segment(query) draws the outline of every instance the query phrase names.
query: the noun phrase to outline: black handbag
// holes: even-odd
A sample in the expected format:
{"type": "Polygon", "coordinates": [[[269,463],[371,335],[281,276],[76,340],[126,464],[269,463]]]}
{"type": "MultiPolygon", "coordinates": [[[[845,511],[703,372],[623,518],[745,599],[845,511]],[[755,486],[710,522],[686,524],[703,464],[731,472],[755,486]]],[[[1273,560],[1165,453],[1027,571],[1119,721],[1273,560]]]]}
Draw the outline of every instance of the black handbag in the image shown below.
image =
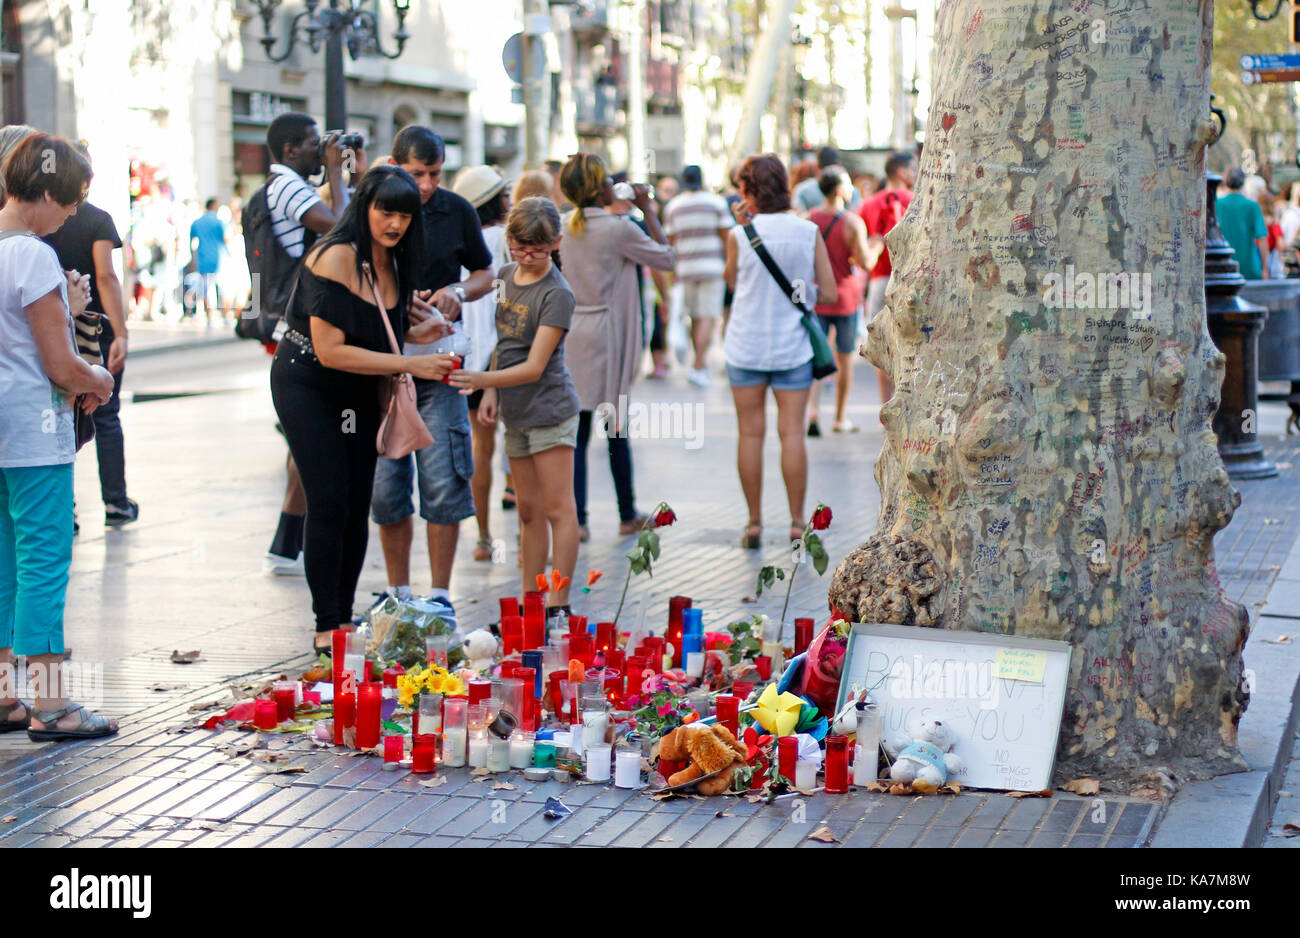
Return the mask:
{"type": "Polygon", "coordinates": [[[790,282],[771,256],[751,222],[743,227],[744,231],[749,240],[749,244],[782,291],[802,314],[801,321],[809,337],[813,352],[813,375],[815,379],[823,379],[834,375],[838,370],[829,340],[811,309],[797,299],[797,294],[790,282]]]}

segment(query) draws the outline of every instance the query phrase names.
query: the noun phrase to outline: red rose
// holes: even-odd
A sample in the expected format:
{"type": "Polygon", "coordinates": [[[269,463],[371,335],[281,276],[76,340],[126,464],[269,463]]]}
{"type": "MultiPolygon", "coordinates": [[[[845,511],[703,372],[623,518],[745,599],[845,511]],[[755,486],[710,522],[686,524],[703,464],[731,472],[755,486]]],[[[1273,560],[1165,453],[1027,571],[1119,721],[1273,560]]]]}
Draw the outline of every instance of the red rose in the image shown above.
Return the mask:
{"type": "Polygon", "coordinates": [[[821,505],[814,513],[811,521],[813,529],[819,531],[826,530],[829,526],[832,520],[832,510],[827,506],[821,505]]]}
{"type": "Polygon", "coordinates": [[[670,508],[666,508],[655,515],[654,520],[654,527],[660,527],[670,526],[678,519],[674,511],[670,508]]]}

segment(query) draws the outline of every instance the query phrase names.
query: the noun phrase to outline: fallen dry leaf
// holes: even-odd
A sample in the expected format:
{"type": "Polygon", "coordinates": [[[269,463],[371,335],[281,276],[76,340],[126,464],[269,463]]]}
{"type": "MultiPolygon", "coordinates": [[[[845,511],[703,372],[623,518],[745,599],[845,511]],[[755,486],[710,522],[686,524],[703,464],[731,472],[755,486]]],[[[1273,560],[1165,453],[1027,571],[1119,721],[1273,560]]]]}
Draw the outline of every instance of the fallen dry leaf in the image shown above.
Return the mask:
{"type": "Polygon", "coordinates": [[[1013,798],[1027,798],[1031,797],[1048,798],[1053,797],[1053,792],[1047,789],[1036,791],[1011,791],[1006,793],[1007,796],[1013,798]]]}
{"type": "Polygon", "coordinates": [[[1155,789],[1147,788],[1143,788],[1130,793],[1131,797],[1140,798],[1150,800],[1158,801],[1162,800],[1161,792],[1155,789]]]}
{"type": "Polygon", "coordinates": [[[666,835],[659,838],[659,842],[672,842],[674,838],[666,835]]]}
{"type": "Polygon", "coordinates": [[[11,823],[17,820],[17,815],[11,815],[0,818],[0,823],[11,823]]]}
{"type": "Polygon", "coordinates": [[[938,790],[941,792],[946,792],[954,794],[960,794],[961,790],[961,784],[951,781],[938,790]]]}
{"type": "Polygon", "coordinates": [[[825,843],[838,843],[840,842],[827,826],[823,825],[810,834],[807,839],[812,840],[816,840],[825,843]]]}
{"type": "Polygon", "coordinates": [[[1064,785],[1064,790],[1082,796],[1099,794],[1100,786],[1098,779],[1076,779],[1069,782],[1064,785]]]}
{"type": "Polygon", "coordinates": [[[667,800],[677,796],[672,792],[662,792],[652,796],[651,800],[657,802],[667,800]]]}
{"type": "Polygon", "coordinates": [[[881,793],[889,792],[889,786],[877,780],[869,780],[866,784],[862,786],[866,791],[881,793]]]}
{"type": "Polygon", "coordinates": [[[157,683],[148,688],[152,691],[162,693],[189,688],[187,684],[177,684],[157,683]]]}
{"type": "Polygon", "coordinates": [[[288,752],[281,751],[259,750],[260,751],[248,752],[248,758],[253,761],[268,764],[290,761],[291,757],[288,752]]]}
{"type": "Polygon", "coordinates": [[[477,767],[472,770],[470,774],[477,777],[492,774],[486,767],[477,767]]]}
{"type": "Polygon", "coordinates": [[[220,699],[212,699],[214,700],[205,701],[192,704],[188,707],[188,712],[200,712],[227,705],[227,701],[220,699]]]}
{"type": "Polygon", "coordinates": [[[492,790],[517,790],[515,786],[508,782],[500,781],[502,782],[497,782],[492,786],[492,790]]]}
{"type": "Polygon", "coordinates": [[[902,783],[895,783],[888,788],[888,793],[892,795],[910,795],[912,792],[910,786],[902,783]]]}
{"type": "Polygon", "coordinates": [[[448,779],[447,776],[438,776],[431,779],[423,780],[418,783],[420,787],[433,788],[438,787],[446,783],[448,779]]]}
{"type": "Polygon", "coordinates": [[[181,664],[189,664],[199,661],[201,657],[201,650],[195,650],[181,653],[179,650],[174,650],[171,655],[171,662],[181,664]]]}
{"type": "Polygon", "coordinates": [[[766,799],[761,795],[747,795],[746,798],[747,801],[752,804],[758,804],[764,802],[766,799]]]}
{"type": "Polygon", "coordinates": [[[201,821],[196,826],[197,829],[209,831],[224,831],[230,827],[230,822],[201,821]]]}
{"type": "Polygon", "coordinates": [[[1266,643],[1279,644],[1291,644],[1293,640],[1291,636],[1287,635],[1281,635],[1274,639],[1260,639],[1266,643]]]}
{"type": "Polygon", "coordinates": [[[746,596],[741,599],[741,603],[753,603],[757,602],[756,598],[751,596],[746,596]]]}
{"type": "Polygon", "coordinates": [[[1290,823],[1286,823],[1282,829],[1284,837],[1291,837],[1300,836],[1300,825],[1290,823]]]}
{"type": "Polygon", "coordinates": [[[307,766],[295,765],[285,765],[273,764],[263,768],[264,774],[293,774],[304,773],[308,771],[307,766]]]}
{"type": "Polygon", "coordinates": [[[708,799],[704,796],[697,794],[689,794],[685,796],[698,801],[707,801],[708,799]]]}

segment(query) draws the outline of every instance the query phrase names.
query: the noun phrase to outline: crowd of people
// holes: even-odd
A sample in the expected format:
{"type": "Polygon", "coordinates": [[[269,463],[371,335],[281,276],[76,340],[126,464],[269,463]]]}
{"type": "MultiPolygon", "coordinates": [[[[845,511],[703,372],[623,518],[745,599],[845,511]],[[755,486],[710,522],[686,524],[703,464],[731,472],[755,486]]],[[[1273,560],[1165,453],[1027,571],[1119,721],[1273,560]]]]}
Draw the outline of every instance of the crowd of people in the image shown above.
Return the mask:
{"type": "MultiPolygon", "coordinates": [[[[488,508],[500,429],[507,470],[502,506],[519,512],[519,570],[526,591],[549,566],[570,577],[590,530],[587,451],[598,421],[603,421],[622,537],[634,535],[650,521],[636,501],[632,444],[613,404],[631,394],[649,346],[652,380],[666,377],[670,348],[692,358],[685,380],[699,389],[711,385],[710,350],[719,340],[737,416],[739,478],[748,513],[741,546],[758,548],[767,391],[773,391],[792,539],[803,533],[807,468],[805,436],[820,436],[813,373],[814,331],[834,341],[837,432],[852,432],[845,408],[862,317],[878,311],[890,269],[882,237],[905,212],[912,178],[909,154],[891,156],[884,181],[849,175],[831,147],[791,174],[775,154],[750,156],[715,193],[697,165],[650,185],[611,172],[599,155],[580,153],[509,181],[489,165],[466,167],[444,185],[445,144],[432,129],[414,124],[398,132],[390,153],[368,164],[306,114],[279,115],[267,130],[271,162],[266,184],[225,216],[215,199],[189,224],[190,284],[208,319],[243,301],[240,333],[262,339],[274,353],[269,378],[279,429],[288,444],[286,492],[263,568],[269,575],[303,575],[311,593],[317,652],[329,652],[328,632],[354,622],[356,593],[373,522],[378,528],[391,596],[413,597],[411,562],[416,510],[425,523],[432,582],[424,597],[451,626],[457,622],[450,587],[461,522],[476,518],[475,561],[496,560],[488,508]],[[264,283],[256,309],[223,279],[237,265],[264,283]]],[[[0,152],[8,199],[0,213],[0,372],[17,391],[0,416],[0,667],[23,655],[33,667],[63,660],[62,615],[74,529],[71,470],[76,451],[94,426],[107,524],[137,519],[140,507],[127,497],[117,405],[128,347],[127,312],[141,279],[124,287],[113,271],[112,251],[124,246],[107,214],[85,203],[91,161],[68,142],[25,128],[4,128],[0,152]],[[30,157],[51,147],[71,154],[54,174],[33,175],[30,157]]],[[[0,731],[27,729],[36,739],[78,738],[115,733],[117,724],[86,712],[49,685],[29,704],[0,696],[0,731]]],[[[568,609],[568,586],[547,596],[551,613],[568,609]]]]}
{"type": "Polygon", "coordinates": [[[1252,280],[1300,277],[1300,183],[1288,183],[1277,193],[1261,176],[1247,174],[1241,167],[1234,167],[1225,172],[1216,201],[1216,214],[1221,232],[1231,247],[1243,278],[1252,280]]]}

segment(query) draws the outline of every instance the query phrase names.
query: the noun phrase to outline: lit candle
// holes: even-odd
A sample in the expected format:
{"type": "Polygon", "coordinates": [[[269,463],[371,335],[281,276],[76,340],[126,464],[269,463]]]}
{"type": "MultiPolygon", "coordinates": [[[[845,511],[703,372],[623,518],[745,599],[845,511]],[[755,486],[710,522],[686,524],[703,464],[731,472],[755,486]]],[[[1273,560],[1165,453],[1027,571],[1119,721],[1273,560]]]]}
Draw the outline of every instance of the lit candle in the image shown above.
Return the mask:
{"type": "Polygon", "coordinates": [[[448,767],[461,767],[466,765],[467,730],[462,726],[446,726],[443,733],[443,762],[448,767]]]}
{"type": "Polygon", "coordinates": [[[259,730],[275,730],[278,725],[278,709],[276,699],[258,699],[255,703],[254,719],[255,725],[259,730]]]}
{"type": "Polygon", "coordinates": [[[442,708],[443,698],[441,694],[426,693],[420,695],[419,707],[413,732],[417,735],[435,735],[441,732],[442,724],[442,708]]]}
{"type": "Polygon", "coordinates": [[[815,624],[813,618],[796,618],[794,622],[795,633],[794,646],[794,653],[798,655],[806,651],[812,639],[815,624]]]}
{"type": "Polygon", "coordinates": [[[583,726],[581,736],[583,750],[596,746],[603,745],[606,739],[608,724],[608,715],[603,709],[584,709],[582,713],[583,726]]]}
{"type": "MultiPolygon", "coordinates": [[[[664,638],[666,642],[672,644],[674,649],[673,666],[680,666],[682,662],[682,653],[681,642],[683,631],[683,611],[691,606],[691,598],[683,596],[670,597],[669,606],[668,626],[664,638]]],[[[656,673],[661,669],[656,668],[656,673]]]]}
{"type": "Polygon", "coordinates": [[[399,735],[389,735],[384,737],[383,741],[384,751],[384,759],[385,763],[400,763],[404,756],[404,737],[399,735]]]}
{"type": "Polygon", "coordinates": [[[842,794],[848,791],[848,737],[843,735],[831,735],[826,738],[826,757],[825,790],[828,794],[842,794]]]}
{"type": "Polygon", "coordinates": [[[622,749],[615,754],[615,786],[619,788],[630,789],[639,787],[641,780],[641,754],[640,750],[622,749]]]}
{"type": "Polygon", "coordinates": [[[600,745],[588,747],[585,752],[586,777],[592,781],[606,781],[610,779],[611,773],[611,747],[605,743],[600,745]]]}
{"type": "Polygon", "coordinates": [[[366,660],[363,654],[350,652],[345,655],[343,669],[345,672],[350,671],[360,679],[364,676],[364,671],[366,660]]]}
{"type": "Polygon", "coordinates": [[[779,661],[783,660],[783,649],[779,641],[762,641],[760,650],[762,655],[767,657],[771,661],[779,661]]]}
{"type": "Polygon", "coordinates": [[[488,740],[487,767],[490,772],[497,773],[510,770],[510,740],[493,737],[488,740]]]}
{"type": "Polygon", "coordinates": [[[725,726],[735,736],[739,736],[738,721],[739,698],[729,695],[720,695],[716,700],[716,713],[718,725],[725,726]]]}
{"type": "Polygon", "coordinates": [[[413,744],[412,759],[412,772],[426,774],[434,772],[436,767],[436,737],[415,737],[413,744]]]}
{"type": "Polygon", "coordinates": [[[811,791],[816,788],[818,765],[817,760],[797,760],[795,768],[795,777],[794,782],[797,789],[804,791],[811,791]]]}
{"type": "Polygon", "coordinates": [[[487,767],[489,747],[488,739],[485,731],[480,730],[470,734],[468,741],[468,755],[467,762],[469,767],[474,768],[487,767]]]}
{"type": "Polygon", "coordinates": [[[631,695],[640,695],[643,679],[643,673],[646,667],[645,657],[634,656],[626,659],[627,672],[626,677],[626,694],[631,695]]]}
{"type": "Polygon", "coordinates": [[[607,654],[614,649],[614,629],[615,627],[613,622],[599,622],[596,628],[596,649],[607,654]]]}
{"type": "MultiPolygon", "coordinates": [[[[542,680],[544,651],[538,649],[523,652],[522,658],[522,667],[532,671],[533,683],[532,694],[533,698],[540,698],[543,693],[543,684],[542,680]]],[[[522,674],[516,673],[515,677],[525,678],[522,674]]]]}
{"type": "Polygon", "coordinates": [[[281,722],[293,720],[299,681],[276,681],[273,685],[273,695],[277,708],[277,720],[281,722]]]}
{"type": "Polygon", "coordinates": [[[360,684],[357,701],[357,726],[356,741],[358,749],[370,749],[379,745],[381,729],[382,684],[373,682],[360,684]]]}
{"type": "Polygon", "coordinates": [[[534,744],[534,733],[518,730],[511,738],[509,742],[509,767],[513,769],[522,769],[532,765],[534,744]]]}
{"type": "Polygon", "coordinates": [[[448,664],[448,635],[429,635],[425,637],[426,655],[426,664],[447,668],[448,664]]]}

